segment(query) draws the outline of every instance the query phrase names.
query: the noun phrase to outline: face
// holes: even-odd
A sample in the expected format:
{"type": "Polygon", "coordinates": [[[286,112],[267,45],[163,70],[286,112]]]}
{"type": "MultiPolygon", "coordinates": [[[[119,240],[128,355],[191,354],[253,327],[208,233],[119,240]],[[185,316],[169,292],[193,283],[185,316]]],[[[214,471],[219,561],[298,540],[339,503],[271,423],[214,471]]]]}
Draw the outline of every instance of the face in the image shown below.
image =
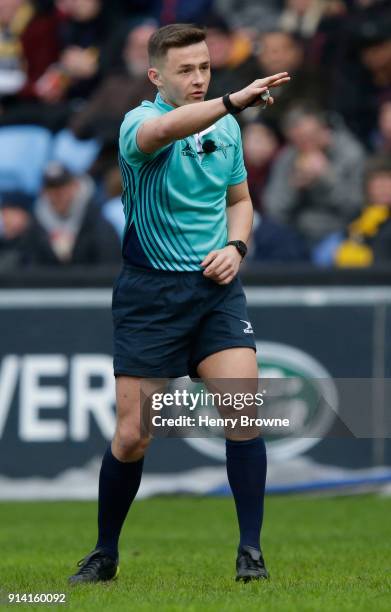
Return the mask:
{"type": "Polygon", "coordinates": [[[11,22],[20,6],[23,4],[23,0],[0,0],[0,24],[7,25],[11,22]]]}
{"type": "Polygon", "coordinates": [[[367,190],[369,202],[374,204],[390,206],[391,208],[391,172],[379,172],[373,175],[369,180],[367,186],[367,190]]]}
{"type": "Polygon", "coordinates": [[[301,48],[289,34],[272,32],[268,34],[263,35],[260,41],[260,49],[258,55],[258,60],[263,70],[267,74],[273,74],[284,71],[293,72],[300,66],[303,60],[303,53],[301,48]]]}
{"type": "Polygon", "coordinates": [[[129,34],[123,52],[123,57],[126,64],[131,75],[139,76],[144,75],[148,69],[148,43],[149,39],[156,30],[156,27],[152,25],[145,25],[134,28],[129,34]]]}
{"type": "Polygon", "coordinates": [[[87,21],[95,17],[99,12],[101,8],[101,0],[58,0],[57,4],[59,8],[74,19],[78,21],[87,21]]]}
{"type": "Polygon", "coordinates": [[[207,44],[210,54],[211,66],[218,69],[226,66],[232,52],[233,40],[229,34],[220,31],[216,29],[210,28],[207,35],[207,44]]]}
{"type": "Polygon", "coordinates": [[[366,49],[362,53],[362,60],[365,65],[370,71],[374,72],[385,69],[389,69],[391,62],[391,40],[390,40],[374,45],[366,49]]]}
{"type": "Polygon", "coordinates": [[[257,166],[261,166],[271,160],[278,147],[278,143],[276,138],[272,131],[265,126],[254,124],[245,127],[243,131],[243,147],[245,159],[250,165],[257,166]]]}
{"type": "Polygon", "coordinates": [[[46,188],[44,192],[55,212],[61,216],[67,216],[70,211],[73,199],[75,198],[79,185],[78,180],[73,180],[63,185],[55,187],[46,188]]]}
{"type": "Polygon", "coordinates": [[[203,41],[198,43],[181,48],[170,48],[167,53],[165,58],[162,58],[161,63],[155,67],[149,69],[148,75],[151,80],[158,88],[164,100],[174,106],[180,106],[191,103],[203,101],[207,92],[211,76],[210,71],[210,60],[208,48],[205,42],[203,41]]]}
{"type": "Polygon", "coordinates": [[[382,135],[387,141],[391,142],[391,101],[383,104],[381,107],[379,115],[379,127],[382,135]]]}
{"type": "Polygon", "coordinates": [[[330,136],[329,131],[316,117],[306,116],[298,120],[295,124],[287,129],[287,136],[290,142],[301,152],[305,153],[323,149],[328,145],[330,136]]]}
{"type": "Polygon", "coordinates": [[[11,240],[16,238],[24,233],[29,225],[30,217],[28,213],[24,209],[11,207],[10,208],[4,207],[1,211],[2,230],[7,240],[11,240]]]}

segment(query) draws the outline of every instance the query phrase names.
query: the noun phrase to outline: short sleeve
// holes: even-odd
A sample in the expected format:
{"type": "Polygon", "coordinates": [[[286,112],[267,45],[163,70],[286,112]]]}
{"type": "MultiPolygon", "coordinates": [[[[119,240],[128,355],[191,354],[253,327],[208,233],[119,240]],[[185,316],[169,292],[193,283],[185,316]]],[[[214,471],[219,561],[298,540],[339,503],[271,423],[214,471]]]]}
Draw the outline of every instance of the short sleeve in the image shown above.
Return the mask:
{"type": "Polygon", "coordinates": [[[141,151],[137,143],[137,133],[142,124],[151,119],[162,116],[157,109],[146,106],[140,106],[127,113],[120,129],[119,146],[120,152],[123,158],[130,164],[136,164],[150,160],[157,156],[165,147],[152,153],[146,153],[141,151]]]}
{"type": "Polygon", "coordinates": [[[231,176],[228,185],[235,185],[240,183],[244,181],[247,177],[247,172],[244,164],[242,143],[240,127],[237,121],[232,116],[232,120],[235,139],[234,164],[233,164],[231,176]]]}

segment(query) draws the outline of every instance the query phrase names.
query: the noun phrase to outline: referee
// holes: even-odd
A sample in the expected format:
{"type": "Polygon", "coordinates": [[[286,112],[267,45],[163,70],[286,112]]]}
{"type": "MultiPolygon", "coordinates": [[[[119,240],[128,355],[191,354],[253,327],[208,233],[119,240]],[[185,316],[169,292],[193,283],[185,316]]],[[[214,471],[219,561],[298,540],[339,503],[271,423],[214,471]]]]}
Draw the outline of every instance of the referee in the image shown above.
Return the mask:
{"type": "MultiPolygon", "coordinates": [[[[253,332],[248,317],[245,297],[237,275],[251,231],[253,212],[246,179],[239,126],[233,116],[247,107],[274,103],[267,88],[278,86],[290,80],[286,72],[255,81],[240,91],[204,102],[210,79],[210,61],[204,29],[188,24],[172,24],[156,30],[149,42],[149,78],[158,90],[155,102],[144,101],[125,116],[120,132],[119,159],[124,189],[122,198],[126,220],[123,242],[124,265],[113,291],[114,355],[114,372],[116,379],[117,420],[114,438],[103,458],[99,482],[98,537],[95,549],[79,562],[79,571],[68,580],[73,584],[112,580],[118,575],[118,544],[121,528],[140,485],[144,456],[150,439],[141,434],[140,386],[143,379],[180,377],[187,375],[208,379],[258,379],[253,332]]],[[[268,578],[260,547],[266,467],[265,443],[260,436],[238,440],[233,433],[226,441],[227,474],[235,502],[240,534],[236,564],[237,580],[268,578]]]]}

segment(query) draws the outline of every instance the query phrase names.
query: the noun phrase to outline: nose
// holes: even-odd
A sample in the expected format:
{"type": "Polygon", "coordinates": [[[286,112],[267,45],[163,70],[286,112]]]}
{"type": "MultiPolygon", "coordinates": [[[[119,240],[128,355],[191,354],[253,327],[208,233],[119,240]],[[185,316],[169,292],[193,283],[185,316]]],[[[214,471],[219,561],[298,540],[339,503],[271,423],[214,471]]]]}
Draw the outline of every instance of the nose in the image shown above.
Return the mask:
{"type": "Polygon", "coordinates": [[[200,86],[204,84],[205,80],[203,75],[201,71],[200,70],[196,70],[194,74],[193,83],[193,85],[198,85],[200,86]]]}

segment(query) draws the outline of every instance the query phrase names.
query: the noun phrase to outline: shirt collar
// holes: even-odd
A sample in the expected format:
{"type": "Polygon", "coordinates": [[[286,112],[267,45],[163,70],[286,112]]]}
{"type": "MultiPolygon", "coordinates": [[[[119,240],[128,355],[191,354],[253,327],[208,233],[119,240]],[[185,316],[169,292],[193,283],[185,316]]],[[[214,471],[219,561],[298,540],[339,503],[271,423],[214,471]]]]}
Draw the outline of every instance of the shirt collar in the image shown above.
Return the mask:
{"type": "Polygon", "coordinates": [[[161,92],[158,92],[155,99],[154,104],[157,106],[161,109],[166,111],[170,111],[177,107],[175,107],[167,103],[162,97],[160,93],[161,92]]]}

